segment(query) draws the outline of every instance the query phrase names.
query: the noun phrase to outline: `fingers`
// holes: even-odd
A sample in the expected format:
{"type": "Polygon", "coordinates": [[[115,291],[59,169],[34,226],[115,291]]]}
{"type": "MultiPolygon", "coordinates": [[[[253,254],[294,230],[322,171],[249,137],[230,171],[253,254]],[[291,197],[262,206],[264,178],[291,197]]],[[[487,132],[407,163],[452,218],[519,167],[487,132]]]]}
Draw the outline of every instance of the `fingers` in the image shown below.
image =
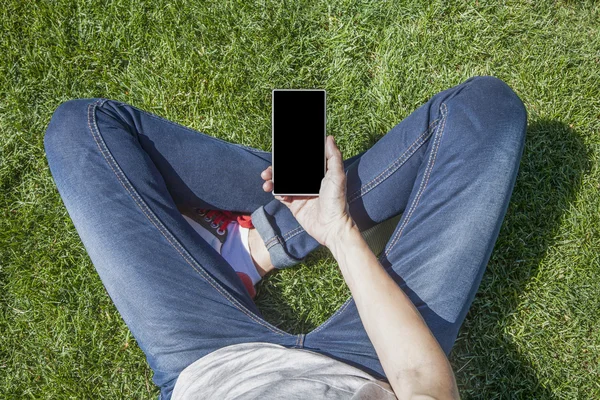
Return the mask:
{"type": "Polygon", "coordinates": [[[270,166],[261,172],[261,178],[265,181],[262,186],[263,190],[266,192],[270,192],[272,191],[274,186],[272,180],[272,167],[270,166]]]}
{"type": "Polygon", "coordinates": [[[264,180],[268,180],[272,179],[272,167],[270,166],[261,172],[261,176],[264,180]]]}
{"type": "Polygon", "coordinates": [[[273,186],[274,186],[272,181],[270,180],[268,180],[263,183],[262,187],[265,192],[270,192],[273,190],[273,186]]]}
{"type": "MultiPolygon", "coordinates": [[[[261,176],[264,181],[262,187],[265,192],[272,192],[274,187],[272,179],[272,167],[270,166],[261,172],[261,176]]],[[[287,206],[291,205],[292,197],[290,196],[274,196],[275,198],[283,203],[287,206]]]]}

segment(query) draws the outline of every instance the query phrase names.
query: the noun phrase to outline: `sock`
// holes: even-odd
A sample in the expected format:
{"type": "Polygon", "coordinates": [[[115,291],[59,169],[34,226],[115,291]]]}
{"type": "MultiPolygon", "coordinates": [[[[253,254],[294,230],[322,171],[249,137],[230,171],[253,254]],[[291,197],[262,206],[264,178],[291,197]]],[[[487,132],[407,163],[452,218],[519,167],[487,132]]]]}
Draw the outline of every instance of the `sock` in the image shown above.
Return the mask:
{"type": "MultiPolygon", "coordinates": [[[[243,258],[244,262],[239,262],[234,265],[232,264],[236,272],[242,272],[248,275],[251,279],[254,286],[262,279],[256,268],[251,256],[248,241],[249,233],[249,229],[236,224],[236,228],[239,232],[240,245],[239,243],[235,247],[232,242],[231,251],[233,252],[237,252],[240,258],[243,258]]],[[[229,251],[227,240],[224,246],[224,251],[229,251]]]]}

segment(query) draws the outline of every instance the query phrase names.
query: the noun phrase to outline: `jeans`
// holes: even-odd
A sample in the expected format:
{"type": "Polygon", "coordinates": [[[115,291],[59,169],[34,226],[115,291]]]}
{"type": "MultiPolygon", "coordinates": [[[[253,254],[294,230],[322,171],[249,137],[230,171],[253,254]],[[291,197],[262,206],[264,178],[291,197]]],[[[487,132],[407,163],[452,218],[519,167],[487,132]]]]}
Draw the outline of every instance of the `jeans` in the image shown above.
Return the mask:
{"type": "MultiPolygon", "coordinates": [[[[387,378],[359,317],[352,296],[328,320],[309,333],[291,334],[265,321],[232,267],[194,231],[179,212],[180,206],[229,210],[251,214],[254,226],[267,245],[274,266],[281,269],[296,264],[320,245],[301,228],[288,209],[263,190],[260,172],[270,165],[271,153],[208,136],[129,105],[105,99],[75,99],[58,106],[43,138],[48,162],[58,190],[77,231],[107,291],[146,356],[163,399],[169,399],[180,372],[194,361],[224,346],[245,342],[268,342],[321,353],[367,371],[380,380],[387,378]]],[[[401,213],[401,219],[378,260],[413,302],[446,353],[450,352],[486,268],[510,200],[524,146],[527,116],[523,103],[507,84],[494,77],[473,77],[459,85],[440,92],[389,131],[368,150],[345,161],[349,210],[359,229],[365,230],[401,213]]]]}

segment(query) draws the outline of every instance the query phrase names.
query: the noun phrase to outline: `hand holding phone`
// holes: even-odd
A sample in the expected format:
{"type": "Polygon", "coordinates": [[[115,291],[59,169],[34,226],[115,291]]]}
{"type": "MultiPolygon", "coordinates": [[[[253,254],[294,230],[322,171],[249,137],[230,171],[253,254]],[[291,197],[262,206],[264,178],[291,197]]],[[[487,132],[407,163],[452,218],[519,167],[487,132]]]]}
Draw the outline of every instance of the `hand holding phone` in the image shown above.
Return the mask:
{"type": "MultiPolygon", "coordinates": [[[[305,231],[321,244],[328,247],[346,230],[355,224],[348,213],[346,177],[344,170],[342,155],[335,142],[333,136],[328,136],[326,145],[327,171],[320,187],[320,196],[282,196],[276,195],[275,198],[287,206],[305,231]]],[[[270,166],[260,174],[264,181],[262,189],[270,193],[273,189],[272,170],[270,166]]]]}

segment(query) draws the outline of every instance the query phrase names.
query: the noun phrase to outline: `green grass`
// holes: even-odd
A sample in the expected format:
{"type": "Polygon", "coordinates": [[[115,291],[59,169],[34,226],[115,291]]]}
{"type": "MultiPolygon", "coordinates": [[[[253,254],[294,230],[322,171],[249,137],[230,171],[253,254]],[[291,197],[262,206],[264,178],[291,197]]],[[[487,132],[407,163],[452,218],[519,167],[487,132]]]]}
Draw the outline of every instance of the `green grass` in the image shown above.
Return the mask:
{"type": "MultiPolygon", "coordinates": [[[[42,139],[53,110],[64,100],[82,97],[107,97],[127,102],[219,138],[270,150],[270,89],[314,86],[328,90],[328,127],[347,157],[365,149],[435,93],[475,75],[493,74],[507,82],[522,98],[530,114],[526,147],[512,202],[478,294],[450,358],[464,399],[598,399],[600,394],[600,8],[594,1],[488,1],[468,2],[417,1],[285,1],[246,2],[163,0],[78,1],[4,0],[0,8],[0,398],[155,398],[158,393],[143,355],[109,299],[64,208],[47,167],[42,139]]],[[[293,333],[306,332],[327,319],[349,294],[332,258],[319,251],[297,268],[286,270],[267,279],[259,289],[258,303],[268,320],[293,333]]]]}

